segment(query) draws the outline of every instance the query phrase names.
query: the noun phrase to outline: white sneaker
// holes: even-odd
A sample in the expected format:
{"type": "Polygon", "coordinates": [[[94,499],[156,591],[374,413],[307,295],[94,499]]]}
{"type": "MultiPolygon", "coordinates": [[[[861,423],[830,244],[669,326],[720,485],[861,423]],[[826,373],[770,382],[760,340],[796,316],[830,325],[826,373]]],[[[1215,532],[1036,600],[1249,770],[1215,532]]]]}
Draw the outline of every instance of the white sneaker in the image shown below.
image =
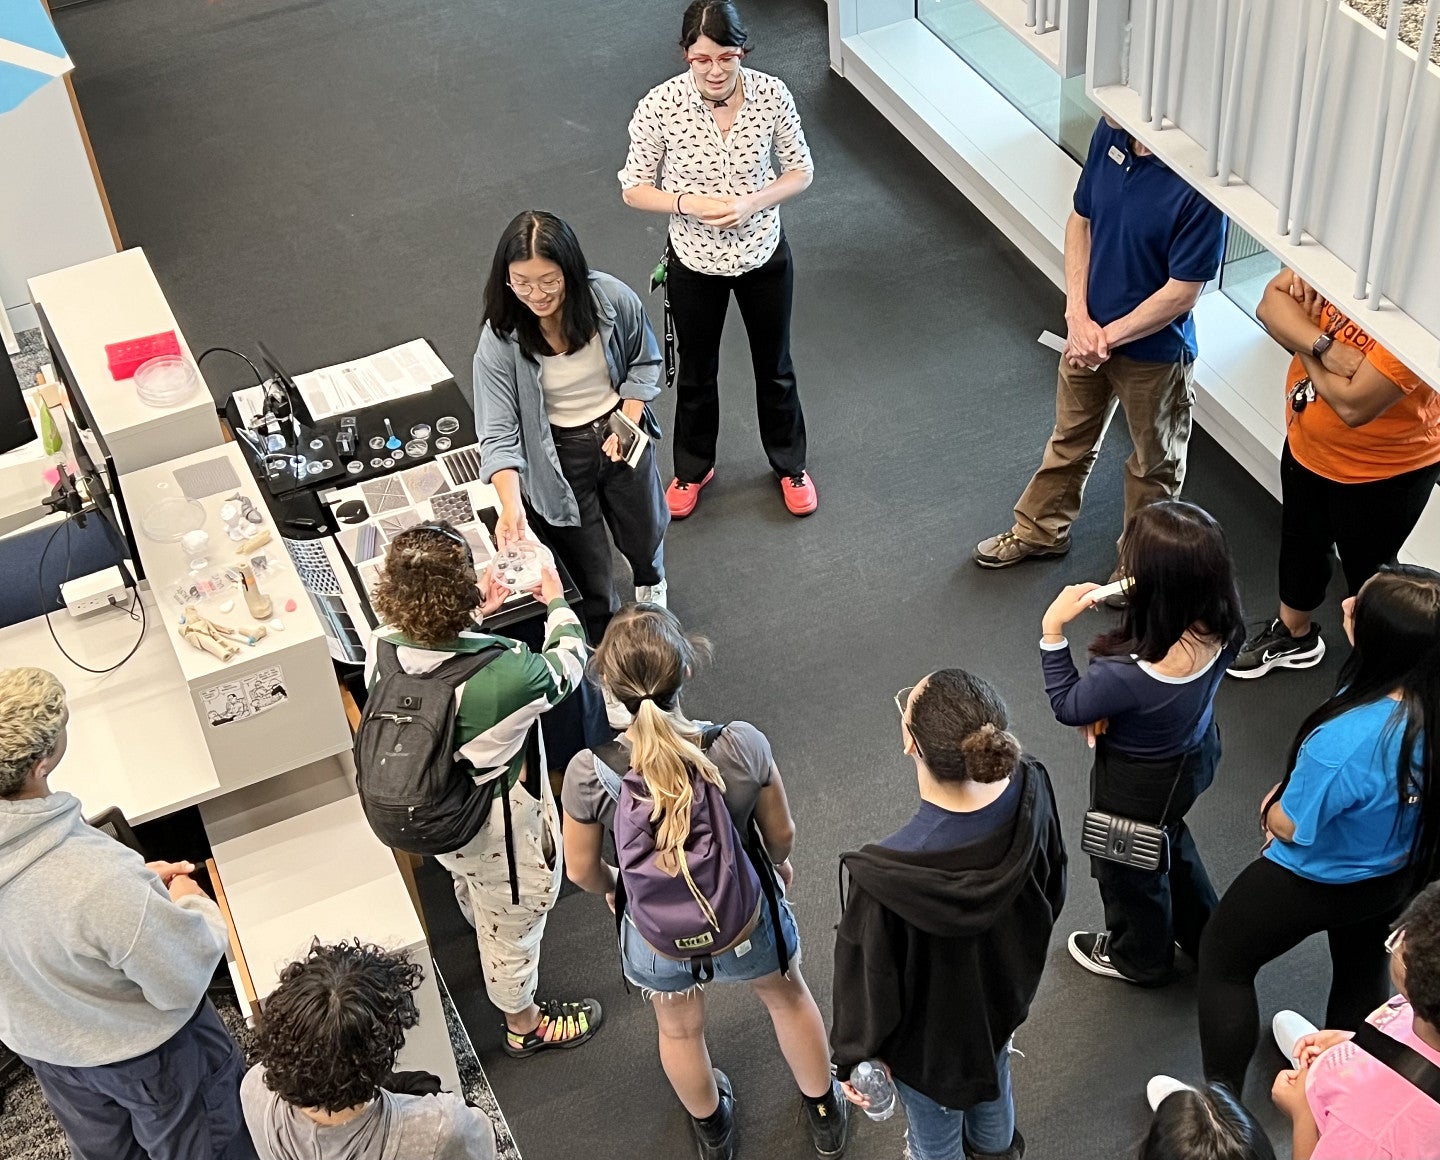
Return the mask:
{"type": "Polygon", "coordinates": [[[1195,1090],[1193,1087],[1167,1075],[1160,1074],[1151,1078],[1146,1085],[1146,1095],[1147,1101],[1153,1112],[1157,1110],[1164,1099],[1178,1091],[1195,1090]]]}
{"type": "Polygon", "coordinates": [[[635,598],[637,603],[652,603],[664,608],[668,607],[667,601],[668,595],[668,582],[662,579],[657,585],[637,586],[635,590],[635,598]]]}
{"type": "Polygon", "coordinates": [[[1292,1068],[1299,1068],[1300,1064],[1295,1053],[1295,1046],[1299,1039],[1318,1030],[1315,1025],[1293,1010],[1281,1010],[1274,1015],[1272,1022],[1272,1031],[1279,1050],[1290,1060],[1292,1068]]]}

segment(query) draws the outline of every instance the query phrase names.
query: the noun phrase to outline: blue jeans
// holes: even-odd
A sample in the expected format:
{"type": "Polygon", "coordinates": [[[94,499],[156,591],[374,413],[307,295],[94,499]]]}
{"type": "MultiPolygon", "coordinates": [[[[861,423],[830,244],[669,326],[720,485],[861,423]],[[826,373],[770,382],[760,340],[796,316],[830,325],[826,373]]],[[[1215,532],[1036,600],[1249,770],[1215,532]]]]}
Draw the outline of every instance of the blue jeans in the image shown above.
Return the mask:
{"type": "MultiPolygon", "coordinates": [[[[646,943],[627,914],[621,925],[621,954],[624,977],[633,985],[640,987],[647,1000],[654,993],[680,993],[689,991],[696,986],[690,964],[661,956],[646,943]]],[[[779,970],[779,956],[768,902],[762,899],[759,920],[748,938],[736,948],[713,958],[714,982],[743,982],[756,980],[779,970]]],[[[800,952],[798,931],[789,899],[780,900],[780,917],[791,967],[799,966],[800,952]]]]}
{"type": "Polygon", "coordinates": [[[1013,1097],[1009,1067],[1009,1043],[1000,1050],[996,1064],[1000,1095],[995,1099],[964,1110],[947,1108],[898,1080],[894,1083],[908,1120],[907,1140],[912,1160],[964,1160],[966,1139],[972,1151],[984,1154],[1003,1153],[1010,1147],[1015,1127],[1013,1097]]]}

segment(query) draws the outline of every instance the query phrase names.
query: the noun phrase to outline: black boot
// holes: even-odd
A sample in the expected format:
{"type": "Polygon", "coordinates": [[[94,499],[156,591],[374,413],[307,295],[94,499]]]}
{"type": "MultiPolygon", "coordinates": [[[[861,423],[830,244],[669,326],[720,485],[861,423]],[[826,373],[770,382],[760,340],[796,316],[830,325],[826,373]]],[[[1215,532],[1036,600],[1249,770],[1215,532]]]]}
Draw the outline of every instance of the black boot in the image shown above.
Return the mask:
{"type": "Polygon", "coordinates": [[[697,1142],[699,1160],[733,1160],[736,1136],[733,1089],[728,1077],[717,1068],[714,1073],[719,1094],[719,1102],[715,1113],[704,1119],[692,1118],[692,1126],[697,1142]]]}
{"type": "Polygon", "coordinates": [[[1014,1130],[1010,1145],[1005,1151],[997,1153],[983,1153],[972,1151],[969,1144],[965,1143],[965,1153],[967,1160],[1022,1160],[1025,1150],[1025,1142],[1018,1128],[1014,1130]]]}
{"type": "Polygon", "coordinates": [[[847,1146],[850,1121],[850,1105],[841,1092],[838,1081],[832,1079],[830,1091],[819,1101],[803,1096],[813,1143],[817,1156],[831,1160],[842,1156],[847,1146]]]}

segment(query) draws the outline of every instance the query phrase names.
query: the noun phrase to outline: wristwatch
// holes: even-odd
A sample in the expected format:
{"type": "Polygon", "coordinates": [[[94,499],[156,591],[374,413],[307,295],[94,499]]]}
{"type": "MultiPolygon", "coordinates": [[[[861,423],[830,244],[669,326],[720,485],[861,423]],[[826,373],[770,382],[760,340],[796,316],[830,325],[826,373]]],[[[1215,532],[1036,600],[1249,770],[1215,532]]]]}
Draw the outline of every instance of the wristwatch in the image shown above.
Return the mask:
{"type": "Polygon", "coordinates": [[[1316,359],[1320,359],[1333,344],[1334,340],[1333,336],[1328,333],[1322,333],[1315,341],[1312,346],[1311,353],[1316,359]]]}

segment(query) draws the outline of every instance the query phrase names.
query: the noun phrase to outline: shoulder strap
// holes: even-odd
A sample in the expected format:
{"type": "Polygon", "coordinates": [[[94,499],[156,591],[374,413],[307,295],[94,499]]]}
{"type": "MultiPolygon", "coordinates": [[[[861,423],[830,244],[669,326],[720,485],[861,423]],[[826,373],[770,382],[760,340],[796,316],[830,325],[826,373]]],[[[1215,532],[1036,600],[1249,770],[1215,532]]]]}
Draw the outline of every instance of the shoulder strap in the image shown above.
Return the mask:
{"type": "Polygon", "coordinates": [[[712,723],[701,729],[700,748],[706,752],[728,726],[728,723],[712,723]]]}
{"type": "Polygon", "coordinates": [[[1380,1061],[1438,1104],[1440,1104],[1440,1067],[1410,1047],[1367,1022],[1362,1022],[1352,1041],[1359,1047],[1380,1061]]]}
{"type": "Polygon", "coordinates": [[[628,754],[623,745],[617,740],[612,740],[591,750],[596,776],[601,787],[611,799],[618,803],[622,788],[622,771],[629,768],[628,754]]]}
{"type": "Polygon", "coordinates": [[[506,647],[497,642],[488,645],[474,653],[458,653],[450,657],[428,675],[453,688],[459,687],[507,651],[506,647]]]}

